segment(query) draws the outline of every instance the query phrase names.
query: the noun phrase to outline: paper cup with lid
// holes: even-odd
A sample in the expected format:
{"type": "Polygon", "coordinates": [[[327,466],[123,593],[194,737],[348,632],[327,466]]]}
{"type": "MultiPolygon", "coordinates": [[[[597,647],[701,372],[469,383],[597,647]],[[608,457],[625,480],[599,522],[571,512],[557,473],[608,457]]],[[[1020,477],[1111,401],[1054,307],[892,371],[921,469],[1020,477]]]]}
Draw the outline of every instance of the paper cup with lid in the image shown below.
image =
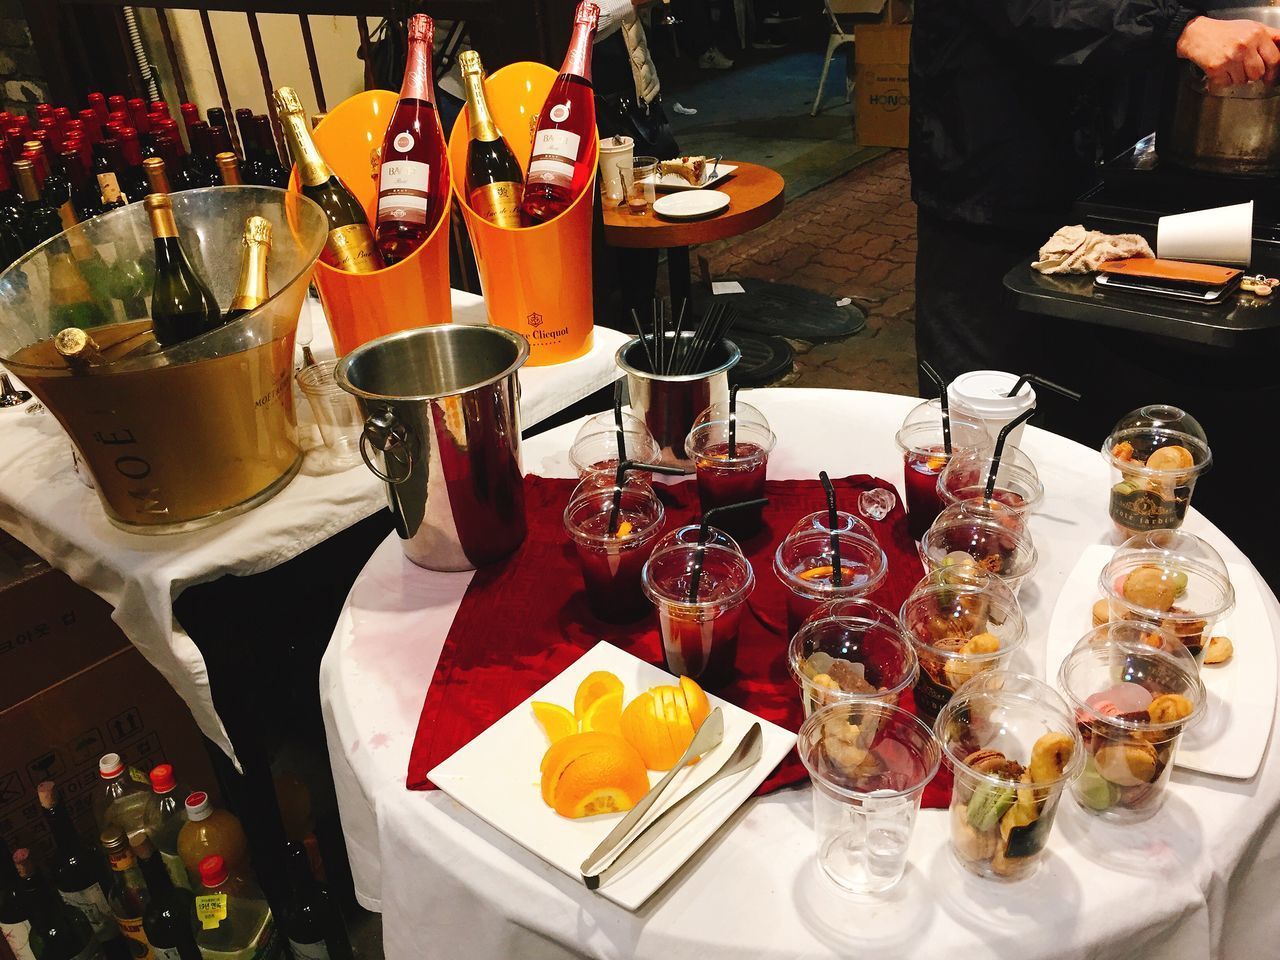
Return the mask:
{"type": "Polygon", "coordinates": [[[1212,465],[1212,455],[1205,432],[1194,417],[1179,408],[1165,404],[1149,404],[1130,412],[1117,423],[1103,444],[1102,453],[1111,470],[1109,513],[1121,539],[1151,530],[1178,528],[1183,523],[1197,479],[1212,465]]]}
{"type": "MultiPolygon", "coordinates": [[[[1036,393],[1030,382],[1024,382],[1014,396],[1008,396],[1021,377],[1014,374],[993,370],[976,370],[959,375],[947,386],[950,408],[981,422],[993,440],[1004,426],[1028,410],[1035,407],[1036,393]]],[[[1026,424],[1022,423],[1006,439],[1006,448],[1019,446],[1026,424]]]]}

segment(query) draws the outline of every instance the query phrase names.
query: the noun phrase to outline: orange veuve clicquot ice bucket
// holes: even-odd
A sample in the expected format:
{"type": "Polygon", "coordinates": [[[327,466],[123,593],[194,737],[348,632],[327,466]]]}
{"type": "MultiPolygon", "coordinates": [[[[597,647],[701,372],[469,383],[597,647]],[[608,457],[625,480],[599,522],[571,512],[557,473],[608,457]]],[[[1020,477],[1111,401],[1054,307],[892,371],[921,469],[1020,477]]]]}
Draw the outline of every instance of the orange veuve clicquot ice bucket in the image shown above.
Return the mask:
{"type": "MultiPolygon", "coordinates": [[[[319,261],[314,278],[334,340],[336,351],[339,356],[370,340],[398,330],[451,321],[449,277],[449,233],[450,209],[448,205],[437,228],[417,250],[400,263],[372,273],[356,274],[336,269],[319,261]]],[[[391,91],[373,90],[352,96],[333,109],[313,132],[315,143],[329,166],[349,188],[365,210],[372,227],[375,221],[377,190],[377,155],[399,96],[391,91]]],[[[298,190],[296,167],[291,176],[289,189],[298,190]]]]}
{"type": "MultiPolygon", "coordinates": [[[[464,216],[473,245],[490,323],[523,334],[531,345],[530,366],[553,364],[580,357],[591,349],[593,331],[591,221],[596,192],[594,175],[576,201],[563,214],[541,225],[517,229],[496,226],[479,215],[466,201],[465,174],[470,122],[465,108],[454,124],[449,143],[453,189],[464,216]]],[[[489,110],[524,171],[528,168],[538,115],[556,77],[556,70],[534,62],[519,62],[501,68],[485,80],[489,110]]],[[[593,137],[589,162],[595,168],[599,139],[593,137]]]]}

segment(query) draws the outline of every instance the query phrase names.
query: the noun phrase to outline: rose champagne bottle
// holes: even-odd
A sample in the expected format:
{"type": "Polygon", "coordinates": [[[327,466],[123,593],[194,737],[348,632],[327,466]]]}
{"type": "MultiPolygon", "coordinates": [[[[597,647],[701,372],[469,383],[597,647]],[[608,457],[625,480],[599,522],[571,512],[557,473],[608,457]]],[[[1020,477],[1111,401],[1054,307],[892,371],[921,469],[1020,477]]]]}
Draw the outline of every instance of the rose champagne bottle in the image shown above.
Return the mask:
{"type": "Polygon", "coordinates": [[[376,241],[387,265],[402,261],[427,239],[443,215],[450,186],[446,146],[433,96],[432,47],[434,26],[431,17],[417,13],[409,19],[407,62],[400,95],[382,144],[378,182],[376,241]]]}
{"type": "Polygon", "coordinates": [[[595,162],[590,146],[595,133],[594,96],[591,81],[591,48],[599,17],[599,7],[589,0],[584,0],[577,8],[572,36],[564,62],[539,115],[522,203],[522,211],[528,222],[535,224],[547,221],[563,212],[585,188],[593,173],[595,162]]]}

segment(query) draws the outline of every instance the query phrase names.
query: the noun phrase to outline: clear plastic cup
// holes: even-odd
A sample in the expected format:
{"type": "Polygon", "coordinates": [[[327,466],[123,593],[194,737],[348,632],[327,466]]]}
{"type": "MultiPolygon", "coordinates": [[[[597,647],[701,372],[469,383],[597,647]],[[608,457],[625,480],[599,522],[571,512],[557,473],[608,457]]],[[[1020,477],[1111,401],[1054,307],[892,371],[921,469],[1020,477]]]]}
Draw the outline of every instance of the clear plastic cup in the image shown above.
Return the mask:
{"type": "Polygon", "coordinates": [[[364,421],[354,397],[338,386],[334,378],[334,370],[339,360],[333,359],[305,366],[296,373],[296,379],[313,412],[323,441],[334,465],[349,466],[361,461],[360,440],[364,427],[364,421]]]}
{"type": "Polygon", "coordinates": [[[656,180],[658,176],[658,160],[654,157],[634,156],[629,171],[624,171],[624,181],[626,189],[627,210],[634,215],[647,215],[656,198],[656,180]]]}
{"type": "Polygon", "coordinates": [[[887,892],[897,884],[905,869],[909,844],[923,789],[936,773],[940,763],[941,749],[931,730],[917,718],[896,706],[867,700],[835,703],[812,714],[801,727],[797,741],[797,753],[811,776],[818,863],[826,875],[842,889],[857,894],[872,895],[887,892]]]}
{"type": "MultiPolygon", "coordinates": [[[[877,542],[879,541],[872,528],[866,521],[854,514],[844,511],[837,511],[837,532],[856,534],[877,542]]],[[[821,510],[809,514],[797,521],[791,529],[790,534],[798,534],[813,530],[830,531],[829,518],[829,511],[821,510]]]]}
{"type": "Polygon", "coordinates": [[[1114,822],[1131,823],[1151,818],[1162,805],[1182,733],[1202,716],[1207,697],[1191,655],[1173,645],[1168,636],[1153,644],[1150,625],[1130,623],[1107,623],[1091,631],[1081,639],[1059,668],[1058,682],[1073,710],[1087,752],[1083,772],[1072,788],[1076,801],[1089,813],[1114,822]]]}
{"type": "MultiPolygon", "coordinates": [[[[655,552],[676,544],[696,545],[700,539],[701,528],[699,524],[690,524],[667,532],[659,539],[654,548],[655,552]]],[[[708,536],[707,543],[720,545],[736,552],[745,554],[737,540],[727,533],[715,527],[708,527],[708,536]]]]}
{"type": "Polygon", "coordinates": [[[1001,881],[1028,879],[1042,863],[1061,793],[1082,771],[1086,754],[1070,708],[1052,688],[1031,676],[1004,671],[987,671],[964,684],[938,716],[934,729],[954,778],[950,811],[951,851],[963,868],[980,876],[1001,881]]]}
{"type": "Polygon", "coordinates": [[[588,604],[595,616],[608,622],[629,622],[639,619],[649,612],[649,604],[641,585],[641,571],[661,533],[665,518],[665,508],[650,487],[623,485],[618,532],[612,536],[608,531],[616,485],[587,491],[570,502],[563,515],[565,529],[575,544],[581,566],[588,604]]]}
{"type": "MultiPolygon", "coordinates": [[[[579,436],[570,448],[569,458],[580,478],[596,472],[615,477],[619,463],[618,435],[614,428],[579,436]]],[[[641,426],[640,430],[624,430],[622,435],[626,458],[639,463],[654,463],[659,455],[659,450],[649,431],[641,426]]]]}
{"type": "MultiPolygon", "coordinates": [[[[740,402],[736,405],[733,446],[729,443],[731,421],[727,402],[714,404],[700,414],[685,441],[685,450],[695,464],[700,504],[703,512],[713,508],[763,497],[768,458],[776,439],[762,413],[748,404],[740,402]]],[[[716,521],[742,537],[758,532],[762,522],[762,507],[719,517],[716,521]]]]}
{"type": "Polygon", "coordinates": [[[851,699],[868,699],[896,705],[902,692],[915,682],[918,670],[916,654],[903,626],[896,615],[872,601],[860,598],[839,600],[820,606],[806,619],[789,644],[788,665],[799,687],[805,716],[828,704],[851,699]]]}
{"type": "MultiPolygon", "coordinates": [[[[589,435],[605,432],[616,432],[617,428],[614,412],[610,409],[593,415],[585,419],[575,434],[575,441],[589,435]]],[[[624,411],[621,416],[624,432],[649,433],[648,429],[641,419],[624,411]]]]}
{"type": "Polygon", "coordinates": [[[916,713],[931,723],[960,686],[982,672],[1007,669],[1010,660],[1025,641],[1027,626],[1021,608],[1006,585],[973,579],[962,582],[922,582],[904,602],[899,615],[915,647],[920,669],[915,688],[916,713]]]}
{"type": "Polygon", "coordinates": [[[1118,533],[1122,538],[1151,530],[1177,528],[1183,523],[1197,479],[1212,464],[1212,456],[1204,430],[1195,418],[1179,408],[1161,404],[1151,404],[1130,412],[1117,423],[1103,445],[1102,454],[1112,469],[1109,512],[1118,533]]]}
{"type": "Polygon", "coordinates": [[[740,551],[719,543],[709,543],[700,550],[697,544],[675,542],[654,551],[642,569],[642,588],[657,610],[667,670],[677,676],[687,676],[705,687],[714,688],[724,685],[733,675],[740,625],[746,601],[754,587],[755,579],[751,565],[740,551]],[[703,555],[696,599],[690,599],[690,589],[699,552],[703,555]]]}
{"type": "MultiPolygon", "coordinates": [[[[940,399],[922,402],[910,411],[894,437],[904,457],[904,498],[908,514],[908,527],[913,539],[920,540],[943,507],[937,488],[937,478],[948,463],[951,455],[946,452],[940,399]]],[[[972,449],[989,449],[993,441],[981,421],[959,411],[949,412],[951,443],[951,453],[972,449]]]]}
{"type": "Polygon", "coordinates": [[[787,638],[793,637],[803,621],[819,603],[846,598],[859,597],[873,592],[883,580],[887,571],[887,557],[876,541],[854,533],[836,533],[840,556],[841,584],[834,584],[834,558],[831,533],[819,529],[789,534],[779,545],[774,556],[774,571],[787,589],[787,638]]]}
{"type": "Polygon", "coordinates": [[[1157,531],[1132,538],[1120,548],[1100,574],[1099,586],[1107,602],[1111,622],[1139,621],[1157,626],[1178,638],[1198,664],[1203,663],[1215,625],[1234,608],[1235,596],[1225,565],[1216,550],[1195,536],[1178,531],[1157,531]]]}
{"type": "Polygon", "coordinates": [[[976,565],[1002,578],[1016,596],[1022,585],[1036,570],[1038,555],[1029,531],[1024,525],[1020,529],[994,514],[971,511],[959,511],[935,522],[921,539],[920,554],[927,570],[932,571],[947,565],[965,564],[964,556],[968,555],[976,565]]]}
{"type": "Polygon", "coordinates": [[[911,590],[909,597],[924,593],[934,586],[965,586],[975,591],[991,595],[1011,608],[1018,606],[1016,598],[1005,582],[1000,578],[973,564],[949,565],[925,574],[911,590]]]}
{"type": "Polygon", "coordinates": [[[991,497],[986,497],[986,485],[993,461],[993,453],[983,450],[970,450],[954,454],[939,476],[937,482],[940,499],[946,505],[974,500],[981,505],[990,499],[997,506],[1018,515],[1031,514],[1043,499],[1044,489],[1034,464],[1028,456],[1020,450],[1006,445],[996,472],[996,478],[991,497]]]}

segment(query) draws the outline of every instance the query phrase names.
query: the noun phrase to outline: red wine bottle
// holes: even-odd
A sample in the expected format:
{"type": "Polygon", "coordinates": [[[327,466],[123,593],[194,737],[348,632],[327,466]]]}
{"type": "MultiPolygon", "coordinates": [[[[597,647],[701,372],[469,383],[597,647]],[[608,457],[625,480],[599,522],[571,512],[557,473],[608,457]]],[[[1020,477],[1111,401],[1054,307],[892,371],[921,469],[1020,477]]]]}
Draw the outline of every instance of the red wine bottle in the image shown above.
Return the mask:
{"type": "Polygon", "coordinates": [[[539,115],[522,203],[522,211],[527,221],[534,224],[548,221],[566,210],[585,188],[594,170],[595,160],[590,145],[596,129],[593,91],[591,81],[591,48],[599,17],[599,7],[590,0],[583,0],[577,8],[572,36],[564,62],[539,115]]]}
{"type": "Polygon", "coordinates": [[[403,260],[425,241],[438,224],[444,212],[450,186],[446,146],[432,91],[433,82],[432,61],[433,20],[425,14],[414,14],[409,21],[407,62],[401,91],[382,145],[378,181],[378,199],[375,230],[376,242],[385,262],[390,265],[403,260]]]}

